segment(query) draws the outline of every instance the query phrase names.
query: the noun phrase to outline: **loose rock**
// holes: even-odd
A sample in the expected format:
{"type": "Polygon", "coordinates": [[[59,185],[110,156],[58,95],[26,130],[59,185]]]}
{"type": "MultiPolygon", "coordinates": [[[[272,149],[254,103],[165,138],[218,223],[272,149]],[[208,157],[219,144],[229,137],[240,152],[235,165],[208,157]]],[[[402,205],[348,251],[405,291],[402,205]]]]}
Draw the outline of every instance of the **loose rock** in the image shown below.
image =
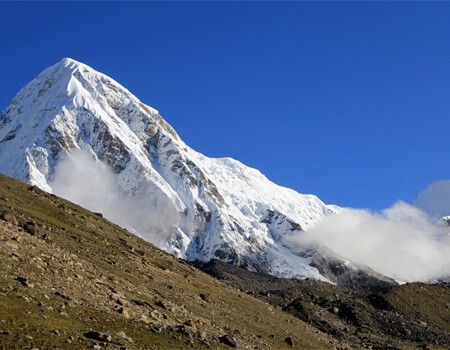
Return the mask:
{"type": "Polygon", "coordinates": [[[234,348],[236,348],[237,345],[235,340],[230,336],[226,334],[220,337],[219,336],[219,341],[224,344],[234,348]]]}
{"type": "Polygon", "coordinates": [[[23,229],[28,233],[33,236],[37,236],[39,235],[39,231],[37,227],[33,221],[29,221],[23,225],[22,226],[23,229]]]}
{"type": "Polygon", "coordinates": [[[124,316],[125,318],[129,318],[130,316],[128,310],[123,307],[120,307],[118,310],[118,312],[124,316]]]}
{"type": "Polygon", "coordinates": [[[285,343],[289,345],[290,346],[294,346],[294,344],[293,339],[289,336],[284,339],[285,343]]]}
{"type": "Polygon", "coordinates": [[[200,296],[200,298],[206,302],[209,302],[210,298],[208,294],[201,293],[199,296],[200,296]]]}
{"type": "Polygon", "coordinates": [[[34,286],[34,285],[30,283],[26,277],[22,276],[18,276],[14,279],[16,280],[23,286],[31,288],[35,287],[34,286]]]}
{"type": "Polygon", "coordinates": [[[0,213],[0,219],[4,220],[4,221],[12,223],[14,225],[18,225],[18,221],[16,217],[12,211],[8,209],[3,209],[0,213]]]}
{"type": "Polygon", "coordinates": [[[106,342],[110,342],[112,341],[112,337],[111,334],[95,331],[88,331],[90,332],[85,332],[84,335],[87,338],[99,341],[106,342]]]}

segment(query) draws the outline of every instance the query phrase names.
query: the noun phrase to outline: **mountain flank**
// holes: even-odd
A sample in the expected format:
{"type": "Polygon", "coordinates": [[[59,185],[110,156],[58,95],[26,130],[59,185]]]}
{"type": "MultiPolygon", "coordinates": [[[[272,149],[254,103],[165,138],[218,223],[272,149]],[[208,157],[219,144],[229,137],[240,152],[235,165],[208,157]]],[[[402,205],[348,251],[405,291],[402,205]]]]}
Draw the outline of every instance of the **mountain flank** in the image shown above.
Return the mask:
{"type": "MultiPolygon", "coordinates": [[[[145,104],[119,83],[88,66],[69,58],[65,58],[42,72],[18,93],[10,104],[0,115],[0,172],[48,191],[95,211],[102,211],[106,218],[140,235],[164,250],[189,261],[217,259],[281,277],[312,278],[323,280],[333,280],[333,274],[322,275],[317,267],[310,265],[312,247],[306,252],[294,250],[283,240],[287,236],[296,236],[312,227],[324,218],[340,210],[338,206],[325,204],[316,196],[297,192],[274,184],[260,172],[230,158],[210,158],[190,148],[156,110],[145,104]]],[[[358,270],[358,266],[344,265],[349,271],[358,270]]]]}
{"type": "Polygon", "coordinates": [[[219,281],[181,260],[158,249],[151,244],[102,218],[100,213],[95,214],[37,188],[0,175],[0,305],[0,343],[2,349],[147,349],[226,348],[271,349],[294,348],[309,349],[346,348],[345,344],[282,310],[219,281]]]}

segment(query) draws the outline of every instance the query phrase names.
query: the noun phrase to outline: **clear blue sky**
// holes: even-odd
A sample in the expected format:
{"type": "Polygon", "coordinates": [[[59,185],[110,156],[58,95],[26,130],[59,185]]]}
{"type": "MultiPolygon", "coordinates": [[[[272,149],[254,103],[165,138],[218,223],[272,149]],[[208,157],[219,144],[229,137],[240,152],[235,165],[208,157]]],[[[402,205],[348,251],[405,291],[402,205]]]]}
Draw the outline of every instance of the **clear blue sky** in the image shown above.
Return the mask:
{"type": "Polygon", "coordinates": [[[16,3],[0,2],[0,109],[5,109],[16,93],[42,70],[67,56],[85,63],[117,80],[144,102],[156,108],[191,147],[211,157],[230,156],[260,170],[274,182],[300,191],[317,195],[326,202],[347,206],[379,209],[387,207],[399,199],[409,202],[431,181],[450,178],[450,2],[163,2],[80,2],[16,3]]]}

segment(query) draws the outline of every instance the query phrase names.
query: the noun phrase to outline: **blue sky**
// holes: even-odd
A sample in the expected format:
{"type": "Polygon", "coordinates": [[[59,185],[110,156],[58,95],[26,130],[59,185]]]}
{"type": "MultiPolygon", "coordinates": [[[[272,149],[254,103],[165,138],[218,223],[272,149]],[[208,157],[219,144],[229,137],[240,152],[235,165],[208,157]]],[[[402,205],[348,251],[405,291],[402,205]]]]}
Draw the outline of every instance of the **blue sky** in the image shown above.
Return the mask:
{"type": "Polygon", "coordinates": [[[449,148],[450,90],[450,3],[444,2],[92,2],[0,2],[1,53],[0,58],[0,109],[6,108],[15,94],[41,71],[64,57],[70,57],[85,63],[117,80],[144,102],[157,109],[191,147],[211,157],[232,157],[260,170],[273,181],[304,193],[314,193],[327,203],[378,210],[389,206],[399,199],[409,202],[431,181],[450,178],[449,148]]]}

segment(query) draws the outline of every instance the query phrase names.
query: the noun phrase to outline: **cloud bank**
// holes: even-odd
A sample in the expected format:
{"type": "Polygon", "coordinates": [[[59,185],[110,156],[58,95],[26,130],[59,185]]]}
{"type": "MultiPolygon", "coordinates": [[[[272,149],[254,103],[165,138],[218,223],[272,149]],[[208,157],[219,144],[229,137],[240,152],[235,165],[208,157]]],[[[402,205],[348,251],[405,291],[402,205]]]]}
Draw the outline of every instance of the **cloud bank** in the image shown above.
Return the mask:
{"type": "Polygon", "coordinates": [[[162,247],[169,236],[173,232],[179,216],[175,208],[170,201],[159,198],[145,198],[137,196],[127,196],[120,189],[118,177],[113,171],[94,158],[94,154],[84,150],[77,149],[72,151],[56,165],[54,179],[50,184],[54,194],[69,200],[89,210],[102,213],[104,217],[155,244],[162,247]]]}
{"type": "MultiPolygon", "coordinates": [[[[440,227],[436,226],[424,212],[403,202],[398,202],[394,206],[379,213],[372,213],[366,210],[346,209],[325,219],[312,229],[299,235],[286,237],[284,243],[295,247],[321,243],[342,256],[360,264],[368,266],[376,271],[399,281],[427,281],[438,278],[450,276],[450,236],[440,227]]],[[[118,175],[95,159],[93,153],[81,150],[75,150],[56,165],[54,179],[50,184],[55,194],[72,201],[92,211],[100,212],[109,220],[128,229],[132,232],[161,247],[167,247],[167,239],[176,231],[176,227],[181,221],[180,215],[170,201],[159,198],[132,197],[124,195],[119,186],[118,175]]]]}
{"type": "Polygon", "coordinates": [[[403,202],[398,202],[394,206],[379,213],[371,213],[367,210],[345,209],[339,213],[325,219],[312,229],[299,236],[286,238],[286,243],[293,245],[322,244],[330,248],[342,256],[350,259],[354,262],[365,265],[385,275],[400,281],[408,282],[417,281],[426,281],[450,275],[450,236],[444,232],[443,228],[434,225],[429,217],[419,209],[403,202]]]}

